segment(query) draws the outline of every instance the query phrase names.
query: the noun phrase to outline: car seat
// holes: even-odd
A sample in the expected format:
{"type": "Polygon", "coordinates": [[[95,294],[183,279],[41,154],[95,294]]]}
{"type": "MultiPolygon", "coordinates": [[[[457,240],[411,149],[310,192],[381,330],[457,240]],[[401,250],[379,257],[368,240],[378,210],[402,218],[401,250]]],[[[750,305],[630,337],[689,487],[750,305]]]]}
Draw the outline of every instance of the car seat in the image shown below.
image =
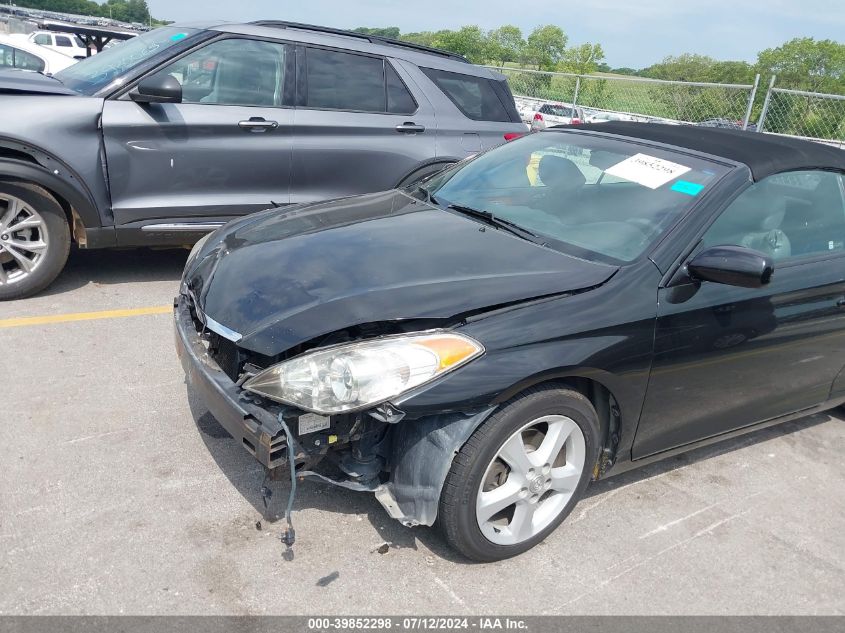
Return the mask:
{"type": "Polygon", "coordinates": [[[787,258],[791,255],[791,242],[781,228],[785,216],[786,208],[783,198],[773,193],[764,185],[759,184],[748,190],[735,200],[711,228],[707,241],[710,245],[723,244],[734,244],[754,249],[771,256],[775,260],[787,258]]]}
{"type": "Polygon", "coordinates": [[[234,51],[219,59],[214,87],[210,94],[200,99],[202,103],[257,105],[276,106],[276,96],[279,88],[277,78],[277,64],[251,47],[241,51],[234,51]]]}

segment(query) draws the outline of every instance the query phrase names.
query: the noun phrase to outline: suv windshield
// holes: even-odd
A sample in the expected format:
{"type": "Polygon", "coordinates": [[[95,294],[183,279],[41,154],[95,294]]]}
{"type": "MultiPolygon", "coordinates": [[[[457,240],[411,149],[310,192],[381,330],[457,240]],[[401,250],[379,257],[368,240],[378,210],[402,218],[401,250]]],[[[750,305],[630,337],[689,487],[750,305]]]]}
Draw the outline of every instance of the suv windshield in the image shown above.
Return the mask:
{"type": "Polygon", "coordinates": [[[549,131],[529,135],[438,174],[423,184],[424,190],[437,205],[485,212],[531,232],[548,246],[581,258],[614,263],[626,263],[636,259],[661,237],[694,203],[700,196],[731,168],[704,159],[615,138],[567,132],[549,131]]]}
{"type": "Polygon", "coordinates": [[[59,72],[54,75],[67,87],[77,92],[87,95],[93,95],[109,85],[112,81],[151,57],[169,48],[183,45],[193,35],[200,32],[196,29],[167,27],[162,27],[116,45],[59,72]]]}

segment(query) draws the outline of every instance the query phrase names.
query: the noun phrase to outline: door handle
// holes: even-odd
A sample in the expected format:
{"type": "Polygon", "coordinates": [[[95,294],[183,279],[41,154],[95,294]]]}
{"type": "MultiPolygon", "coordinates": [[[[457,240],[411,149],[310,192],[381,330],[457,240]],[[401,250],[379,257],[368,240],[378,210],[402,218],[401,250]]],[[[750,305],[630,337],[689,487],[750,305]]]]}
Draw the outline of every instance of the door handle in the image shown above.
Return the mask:
{"type": "Polygon", "coordinates": [[[843,298],[838,299],[836,303],[836,307],[839,308],[845,308],[845,297],[841,297],[843,298]]]}
{"type": "Polygon", "coordinates": [[[416,124],[413,122],[405,122],[395,127],[397,132],[410,134],[413,133],[420,133],[425,131],[425,126],[423,125],[416,124]]]}
{"type": "Polygon", "coordinates": [[[274,129],[278,127],[278,121],[267,120],[262,117],[251,117],[250,119],[241,121],[237,124],[240,128],[252,131],[260,132],[269,129],[274,129]]]}

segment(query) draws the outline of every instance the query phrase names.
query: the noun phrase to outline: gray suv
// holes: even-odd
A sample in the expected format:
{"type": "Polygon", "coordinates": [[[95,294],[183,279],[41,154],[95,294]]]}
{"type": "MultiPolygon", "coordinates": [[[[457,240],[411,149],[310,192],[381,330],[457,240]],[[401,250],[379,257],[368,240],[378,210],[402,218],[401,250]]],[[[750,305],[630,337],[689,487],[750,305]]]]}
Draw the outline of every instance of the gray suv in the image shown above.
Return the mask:
{"type": "Polygon", "coordinates": [[[311,202],[409,185],[449,164],[526,132],[503,75],[472,65],[458,55],[407,43],[326,28],[283,22],[264,21],[247,24],[207,24],[160,28],[96,55],[51,77],[14,70],[0,72],[0,299],[22,298],[45,288],[63,269],[72,240],[81,248],[187,245],[236,216],[271,207],[311,202]]]}

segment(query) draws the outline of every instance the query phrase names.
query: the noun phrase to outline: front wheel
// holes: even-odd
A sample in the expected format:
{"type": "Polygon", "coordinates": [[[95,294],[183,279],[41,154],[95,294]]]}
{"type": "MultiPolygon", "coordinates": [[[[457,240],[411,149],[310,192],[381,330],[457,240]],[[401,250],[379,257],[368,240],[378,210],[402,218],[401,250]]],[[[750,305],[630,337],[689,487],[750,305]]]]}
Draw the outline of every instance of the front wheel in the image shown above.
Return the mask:
{"type": "Polygon", "coordinates": [[[27,297],[40,291],[50,284],[62,270],[68,257],[71,239],[69,228],[64,212],[57,202],[44,190],[34,185],[19,183],[0,182],[0,301],[27,297]]]}
{"type": "Polygon", "coordinates": [[[454,459],[441,495],[438,523],[450,544],[470,559],[487,562],[512,557],[529,549],[543,540],[565,519],[582,495],[598,456],[600,439],[599,422],[594,408],[586,397],[572,390],[546,387],[528,390],[506,403],[477,429],[454,459]]]}

